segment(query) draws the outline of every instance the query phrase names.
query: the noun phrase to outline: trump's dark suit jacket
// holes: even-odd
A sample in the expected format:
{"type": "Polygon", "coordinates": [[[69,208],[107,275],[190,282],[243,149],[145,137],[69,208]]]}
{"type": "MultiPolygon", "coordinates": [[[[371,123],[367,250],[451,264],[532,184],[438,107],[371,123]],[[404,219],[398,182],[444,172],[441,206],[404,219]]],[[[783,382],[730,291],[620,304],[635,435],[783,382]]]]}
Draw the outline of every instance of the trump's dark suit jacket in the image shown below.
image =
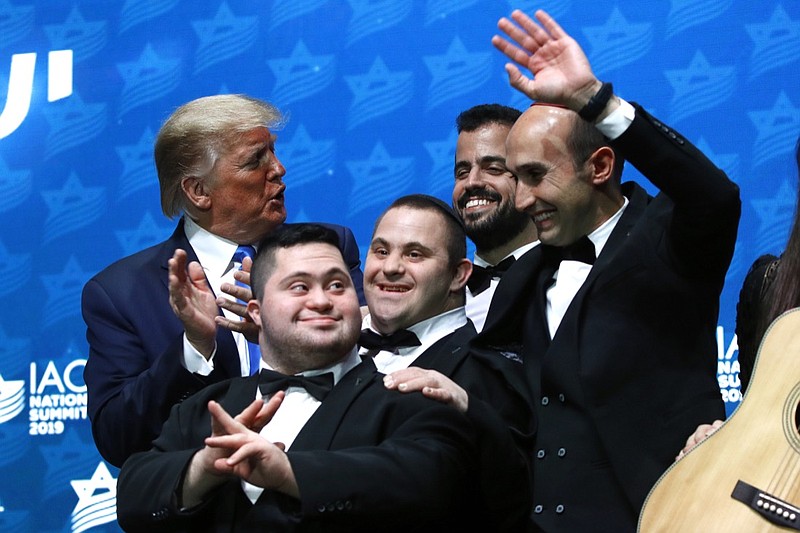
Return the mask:
{"type": "Polygon", "coordinates": [[[367,360],[343,376],[300,432],[287,453],[299,487],[300,501],[266,489],[253,506],[244,496],[238,479],[231,479],[211,494],[206,502],[186,513],[178,510],[176,491],[188,462],[211,432],[206,402],[214,398],[233,416],[256,398],[258,377],[237,378],[208,387],[175,407],[151,451],[135,454],[124,464],[118,479],[117,510],[120,525],[128,531],[210,532],[233,531],[465,531],[475,508],[468,496],[474,478],[474,431],[468,419],[455,409],[415,393],[404,394],[386,389],[371,360],[367,360]]]}
{"type": "Polygon", "coordinates": [[[716,332],[719,298],[736,239],[740,209],[739,188],[683,137],[636,106],[636,117],[627,131],[611,143],[617,153],[631,163],[661,191],[654,199],[635,183],[622,184],[629,204],[567,312],[551,342],[545,316],[545,291],[555,267],[548,267],[546,259],[552,248],[540,245],[518,260],[502,279],[495,293],[484,330],[473,340],[476,347],[492,346],[521,356],[539,425],[533,465],[534,485],[534,519],[546,531],[627,531],[635,529],[638,513],[651,486],[672,461],[696,426],[725,416],[716,378],[716,332]]]}
{"type": "MultiPolygon", "coordinates": [[[[170,307],[168,291],[168,261],[179,247],[187,252],[189,262],[198,259],[186,236],[181,220],[170,239],[114,263],[89,280],[83,289],[82,308],[90,350],[84,373],[88,396],[88,412],[96,445],[102,456],[113,465],[120,466],[131,453],[148,449],[158,433],[172,406],[208,384],[241,375],[238,352],[231,332],[220,328],[217,334],[217,347],[214,370],[208,378],[190,373],[181,364],[183,326],[170,307]]],[[[344,257],[363,304],[363,275],[360,269],[359,251],[352,233],[347,227],[325,224],[337,232],[344,257]]]]}

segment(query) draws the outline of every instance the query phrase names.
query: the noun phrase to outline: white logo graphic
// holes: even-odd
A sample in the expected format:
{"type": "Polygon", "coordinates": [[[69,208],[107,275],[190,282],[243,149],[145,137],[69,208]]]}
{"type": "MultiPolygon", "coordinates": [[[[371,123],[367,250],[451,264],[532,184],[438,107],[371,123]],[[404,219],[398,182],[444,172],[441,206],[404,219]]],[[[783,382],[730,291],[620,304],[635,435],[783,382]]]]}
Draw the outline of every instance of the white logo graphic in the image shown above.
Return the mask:
{"type": "Polygon", "coordinates": [[[12,419],[20,413],[24,408],[24,381],[20,380],[16,381],[4,381],[0,374],[0,424],[4,423],[12,419]]]}
{"type": "Polygon", "coordinates": [[[717,346],[718,354],[717,377],[723,401],[727,403],[736,404],[740,402],[742,398],[740,390],[739,365],[738,359],[734,358],[734,354],[738,352],[738,337],[734,334],[729,343],[726,343],[724,327],[718,325],[717,330],[717,346]]]}
{"type": "Polygon", "coordinates": [[[112,477],[105,463],[101,461],[90,480],[74,480],[70,482],[78,497],[78,502],[71,515],[72,533],[79,533],[100,525],[116,521],[116,479],[112,477]]]}
{"type": "MultiPolygon", "coordinates": [[[[12,54],[6,103],[0,116],[0,140],[12,133],[22,124],[28,113],[33,91],[34,71],[37,57],[36,53],[12,54]]],[[[48,101],[52,102],[70,96],[73,91],[73,50],[57,50],[48,52],[48,101]]]]}
{"type": "Polygon", "coordinates": [[[77,359],[71,361],[61,370],[55,361],[50,361],[40,370],[43,362],[31,362],[30,367],[29,398],[29,435],[51,435],[60,434],[65,431],[67,423],[87,419],[87,396],[85,384],[80,384],[80,375],[87,360],[77,359]]]}

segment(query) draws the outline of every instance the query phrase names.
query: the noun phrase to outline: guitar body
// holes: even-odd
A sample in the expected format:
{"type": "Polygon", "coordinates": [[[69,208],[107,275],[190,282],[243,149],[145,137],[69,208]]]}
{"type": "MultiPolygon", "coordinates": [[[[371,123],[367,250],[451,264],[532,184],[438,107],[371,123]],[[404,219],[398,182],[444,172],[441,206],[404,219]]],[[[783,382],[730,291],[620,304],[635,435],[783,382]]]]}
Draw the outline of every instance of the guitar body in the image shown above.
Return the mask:
{"type": "Polygon", "coordinates": [[[786,312],[776,319],[767,331],[758,353],[750,385],[742,402],[721,427],[668,469],[651,489],[639,517],[639,531],[643,533],[664,532],[759,532],[800,530],[800,434],[796,428],[795,417],[800,401],[800,308],[786,312]],[[732,497],[735,488],[739,499],[732,497]]]}

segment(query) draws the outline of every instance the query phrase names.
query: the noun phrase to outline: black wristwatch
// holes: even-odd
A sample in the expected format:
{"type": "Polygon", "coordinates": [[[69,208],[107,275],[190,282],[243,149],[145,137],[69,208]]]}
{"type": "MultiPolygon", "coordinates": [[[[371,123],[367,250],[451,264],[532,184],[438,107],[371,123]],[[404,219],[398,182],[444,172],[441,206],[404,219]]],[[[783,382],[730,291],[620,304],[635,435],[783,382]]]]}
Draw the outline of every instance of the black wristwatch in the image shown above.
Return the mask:
{"type": "Polygon", "coordinates": [[[578,111],[579,116],[583,119],[593,123],[606,107],[613,94],[613,87],[611,82],[604,82],[599,90],[589,101],[585,106],[578,111]]]}

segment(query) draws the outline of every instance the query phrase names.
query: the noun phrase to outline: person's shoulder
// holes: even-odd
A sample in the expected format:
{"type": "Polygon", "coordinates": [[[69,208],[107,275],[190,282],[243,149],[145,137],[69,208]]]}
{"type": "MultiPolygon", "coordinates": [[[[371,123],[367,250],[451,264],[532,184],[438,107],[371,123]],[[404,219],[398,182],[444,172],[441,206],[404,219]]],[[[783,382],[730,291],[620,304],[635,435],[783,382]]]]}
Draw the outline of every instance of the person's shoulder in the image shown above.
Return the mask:
{"type": "Polygon", "coordinates": [[[371,394],[365,395],[364,399],[370,401],[377,414],[383,413],[385,423],[390,424],[393,420],[396,426],[402,425],[411,418],[434,420],[438,423],[461,424],[468,421],[466,416],[458,410],[438,400],[427,397],[420,391],[406,392],[386,389],[381,380],[370,385],[371,394]]]}
{"type": "Polygon", "coordinates": [[[428,409],[441,410],[446,413],[459,411],[438,401],[428,398],[420,392],[403,393],[399,391],[387,389],[383,382],[384,374],[378,371],[371,359],[365,359],[363,362],[349,372],[336,387],[350,387],[352,383],[365,382],[363,390],[357,397],[356,402],[366,402],[370,407],[369,412],[374,415],[387,411],[397,416],[401,420],[406,416],[410,416],[422,409],[428,409]]]}
{"type": "Polygon", "coordinates": [[[359,263],[358,252],[358,247],[354,233],[349,227],[337,224],[326,222],[312,222],[314,223],[332,230],[337,234],[339,241],[339,247],[344,253],[346,262],[350,263],[352,262],[359,263]]]}
{"type": "Polygon", "coordinates": [[[160,257],[159,253],[163,247],[164,242],[160,243],[126,256],[115,261],[101,271],[98,275],[128,270],[132,268],[139,267],[152,263],[155,258],[160,257]]]}
{"type": "Polygon", "coordinates": [[[780,260],[777,256],[770,254],[763,254],[756,259],[751,265],[744,279],[740,292],[740,301],[756,300],[760,299],[775,277],[780,260]]]}
{"type": "Polygon", "coordinates": [[[779,259],[777,256],[770,254],[763,254],[754,260],[754,261],[751,265],[747,275],[749,276],[754,274],[763,273],[769,268],[773,268],[779,263],[779,259]]]}
{"type": "Polygon", "coordinates": [[[499,389],[510,387],[523,393],[526,389],[522,364],[521,347],[507,346],[501,347],[489,345],[477,345],[471,342],[465,351],[463,368],[465,372],[469,372],[482,387],[478,387],[477,391],[483,388],[484,392],[478,395],[483,397],[488,401],[492,401],[487,396],[486,391],[495,391],[499,389]]]}
{"type": "Polygon", "coordinates": [[[240,387],[245,386],[248,378],[244,378],[240,376],[235,376],[216,383],[210,384],[204,387],[189,397],[195,401],[203,401],[214,400],[224,398],[230,392],[235,391],[240,387]]]}
{"type": "Polygon", "coordinates": [[[166,254],[172,255],[174,250],[165,250],[169,242],[172,241],[173,237],[167,239],[149,247],[124,257],[115,261],[96,274],[91,279],[102,283],[111,280],[117,280],[123,277],[140,276],[149,268],[160,268],[165,262],[166,254]]]}
{"type": "Polygon", "coordinates": [[[471,320],[467,319],[467,323],[459,327],[442,338],[450,340],[466,345],[471,339],[477,335],[477,330],[474,324],[471,320]]]}
{"type": "Polygon", "coordinates": [[[472,321],[468,319],[466,323],[442,337],[417,356],[412,366],[434,370],[452,378],[464,365],[468,355],[467,348],[470,340],[477,335],[477,331],[472,321]]]}
{"type": "Polygon", "coordinates": [[[348,227],[343,225],[327,222],[323,222],[315,222],[314,223],[333,230],[338,233],[341,237],[342,235],[349,236],[353,235],[352,230],[348,227]]]}
{"type": "MultiPolygon", "coordinates": [[[[243,388],[247,387],[247,378],[235,376],[216,383],[209,384],[197,391],[181,399],[173,408],[183,411],[196,409],[205,410],[209,401],[213,400],[225,405],[225,400],[228,396],[237,397],[238,392],[243,388]]],[[[253,394],[252,399],[255,399],[255,389],[253,389],[253,394]]]]}

